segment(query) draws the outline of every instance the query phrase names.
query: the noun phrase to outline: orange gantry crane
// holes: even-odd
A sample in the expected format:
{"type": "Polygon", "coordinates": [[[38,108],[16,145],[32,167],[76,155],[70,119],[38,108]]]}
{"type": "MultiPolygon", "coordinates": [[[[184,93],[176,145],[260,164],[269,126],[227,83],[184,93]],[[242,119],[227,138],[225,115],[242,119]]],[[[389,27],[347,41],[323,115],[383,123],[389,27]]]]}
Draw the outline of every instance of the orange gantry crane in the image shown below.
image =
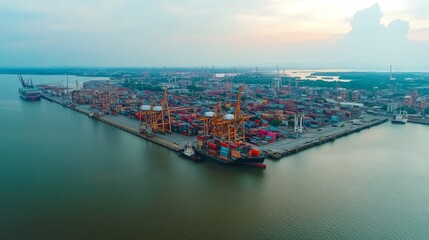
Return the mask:
{"type": "Polygon", "coordinates": [[[109,114],[112,108],[113,107],[117,107],[118,103],[118,94],[117,89],[110,85],[108,80],[105,84],[101,84],[99,82],[97,88],[94,92],[93,90],[91,100],[90,106],[93,108],[98,109],[102,112],[106,114],[109,114]]]}
{"type": "Polygon", "coordinates": [[[244,143],[246,139],[245,136],[245,121],[250,119],[251,116],[245,115],[241,110],[241,98],[244,91],[244,86],[240,86],[239,89],[237,103],[234,110],[233,118],[230,124],[229,125],[230,127],[228,135],[228,141],[232,141],[236,143],[240,141],[244,143]]]}
{"type": "Polygon", "coordinates": [[[172,131],[171,116],[171,112],[186,110],[193,109],[191,108],[169,108],[168,103],[168,99],[167,88],[168,87],[164,86],[164,95],[159,105],[155,105],[155,101],[152,101],[151,105],[145,105],[141,106],[140,113],[141,123],[141,127],[147,129],[141,129],[149,133],[151,132],[166,133],[171,133],[172,131]]]}
{"type": "Polygon", "coordinates": [[[203,122],[204,130],[204,135],[223,138],[225,136],[225,132],[223,124],[224,112],[222,108],[222,103],[220,100],[215,106],[212,111],[213,112],[206,112],[204,117],[200,118],[201,119],[199,120],[203,122]]]}
{"type": "Polygon", "coordinates": [[[240,86],[239,89],[237,103],[234,109],[234,114],[224,114],[221,102],[218,102],[216,106],[214,107],[213,112],[207,112],[204,117],[199,119],[203,122],[204,128],[204,134],[211,137],[223,139],[228,141],[232,141],[236,143],[241,142],[245,142],[245,121],[251,117],[244,114],[241,110],[241,98],[244,90],[244,86],[240,86]]]}
{"type": "Polygon", "coordinates": [[[170,111],[168,104],[167,88],[168,87],[164,86],[164,96],[160,103],[160,105],[152,107],[151,115],[149,119],[150,123],[151,123],[152,131],[156,132],[165,133],[171,133],[171,118],[170,111]]]}

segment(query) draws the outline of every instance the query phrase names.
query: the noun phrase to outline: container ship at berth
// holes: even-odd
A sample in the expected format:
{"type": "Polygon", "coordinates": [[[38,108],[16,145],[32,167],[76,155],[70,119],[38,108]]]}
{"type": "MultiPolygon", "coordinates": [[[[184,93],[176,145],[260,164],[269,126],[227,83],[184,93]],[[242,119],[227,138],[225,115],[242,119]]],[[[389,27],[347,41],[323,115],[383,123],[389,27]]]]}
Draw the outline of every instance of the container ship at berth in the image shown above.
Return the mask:
{"type": "Polygon", "coordinates": [[[21,97],[22,98],[26,100],[33,101],[37,101],[41,99],[41,92],[39,89],[35,88],[19,88],[19,92],[21,97]]]}
{"type": "Polygon", "coordinates": [[[245,122],[251,117],[241,112],[241,97],[244,90],[244,86],[240,86],[238,94],[238,98],[234,108],[233,114],[224,114],[221,101],[216,105],[213,110],[205,113],[203,118],[200,118],[204,126],[204,133],[198,136],[196,146],[194,146],[195,155],[202,160],[210,160],[224,164],[239,165],[247,165],[261,168],[265,168],[267,166],[263,163],[266,157],[261,151],[250,144],[246,142],[245,122]]]}
{"type": "Polygon", "coordinates": [[[263,164],[265,159],[265,155],[261,153],[259,149],[254,148],[247,144],[237,144],[219,140],[221,139],[199,136],[198,137],[197,144],[194,149],[196,156],[204,160],[209,160],[222,163],[223,164],[229,164],[246,165],[258,167],[265,168],[265,164],[263,164]]]}
{"type": "Polygon", "coordinates": [[[18,77],[22,85],[22,88],[19,88],[19,92],[22,99],[33,101],[37,101],[41,99],[41,90],[37,87],[34,86],[32,80],[30,79],[26,81],[25,81],[21,75],[18,75],[18,77]]]}

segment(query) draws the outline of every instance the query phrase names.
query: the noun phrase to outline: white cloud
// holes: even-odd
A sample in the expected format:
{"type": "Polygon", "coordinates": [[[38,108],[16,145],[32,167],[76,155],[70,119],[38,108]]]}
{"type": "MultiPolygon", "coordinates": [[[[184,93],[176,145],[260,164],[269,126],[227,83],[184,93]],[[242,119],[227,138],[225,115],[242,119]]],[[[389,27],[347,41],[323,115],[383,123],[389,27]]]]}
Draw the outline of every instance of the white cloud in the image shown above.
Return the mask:
{"type": "MultiPolygon", "coordinates": [[[[422,10],[429,2],[424,0],[368,0],[354,1],[332,0],[235,0],[182,0],[178,1],[98,0],[87,1],[81,0],[44,0],[36,1],[30,0],[10,1],[0,0],[0,30],[4,37],[0,45],[0,54],[12,54],[20,49],[23,54],[31,55],[44,53],[36,63],[56,64],[59,57],[68,55],[68,61],[76,64],[86,62],[98,65],[109,63],[108,65],[200,65],[206,62],[210,64],[242,64],[264,62],[299,62],[314,61],[314,55],[323,56],[320,61],[326,60],[326,56],[317,49],[328,49],[351,30],[351,21],[354,13],[379,1],[384,16],[381,20],[381,28],[385,28],[394,20],[399,18],[409,22],[410,28],[407,37],[411,40],[429,41],[429,15],[422,10]]],[[[21,61],[31,63],[31,59],[22,57],[21,61]]],[[[0,60],[0,65],[9,63],[0,60]]],[[[59,64],[68,65],[67,61],[59,64]]],[[[18,60],[14,64],[21,64],[18,60]]]]}

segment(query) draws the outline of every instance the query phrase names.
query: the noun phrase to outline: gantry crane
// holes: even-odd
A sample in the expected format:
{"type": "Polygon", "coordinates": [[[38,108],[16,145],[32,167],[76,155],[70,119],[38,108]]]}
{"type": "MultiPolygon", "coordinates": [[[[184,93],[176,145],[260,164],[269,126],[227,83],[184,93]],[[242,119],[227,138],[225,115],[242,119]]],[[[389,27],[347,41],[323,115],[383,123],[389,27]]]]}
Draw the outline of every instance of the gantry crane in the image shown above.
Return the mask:
{"type": "Polygon", "coordinates": [[[97,88],[93,93],[90,106],[93,108],[99,109],[100,111],[104,113],[109,114],[110,111],[112,107],[116,108],[118,104],[118,90],[111,86],[110,85],[108,80],[105,85],[103,85],[99,84],[97,88]]]}
{"type": "Polygon", "coordinates": [[[154,103],[155,102],[151,103],[150,109],[146,110],[145,117],[142,122],[141,126],[145,126],[150,129],[150,131],[162,133],[172,133],[171,120],[171,112],[191,109],[193,108],[169,108],[168,103],[167,87],[164,85],[164,95],[159,105],[155,106],[154,107],[154,103]]]}
{"type": "Polygon", "coordinates": [[[151,120],[152,112],[151,110],[155,104],[155,100],[152,100],[150,104],[148,105],[142,105],[140,108],[139,112],[140,128],[140,132],[150,134],[152,131],[151,120]]]}
{"type": "Polygon", "coordinates": [[[244,90],[244,86],[240,86],[239,89],[237,103],[234,110],[233,118],[230,124],[229,123],[228,141],[232,141],[236,143],[240,142],[240,141],[244,143],[246,139],[245,136],[245,121],[250,119],[250,116],[245,115],[241,110],[241,98],[244,90]]]}
{"type": "Polygon", "coordinates": [[[215,106],[213,109],[213,112],[199,119],[203,122],[204,130],[204,134],[207,136],[217,137],[221,137],[225,135],[223,132],[224,132],[224,130],[220,123],[223,122],[224,112],[222,108],[222,103],[220,100],[215,106]]]}
{"type": "Polygon", "coordinates": [[[286,69],[285,69],[282,71],[280,71],[278,65],[277,68],[276,75],[271,84],[272,89],[275,90],[280,90],[278,89],[282,88],[283,84],[282,82],[282,78],[285,74],[286,69]]]}
{"type": "Polygon", "coordinates": [[[233,114],[224,114],[222,108],[221,102],[218,102],[214,108],[212,113],[200,119],[204,125],[204,134],[211,137],[223,139],[228,141],[232,141],[236,143],[240,142],[245,142],[245,121],[251,118],[241,112],[241,98],[244,90],[244,86],[240,86],[238,94],[237,104],[236,105],[233,114]]]}
{"type": "Polygon", "coordinates": [[[31,78],[27,80],[24,80],[21,74],[19,74],[18,77],[21,83],[23,88],[32,88],[34,87],[31,78]]]}
{"type": "Polygon", "coordinates": [[[171,121],[170,110],[168,104],[167,88],[168,87],[164,86],[164,96],[162,100],[161,101],[159,106],[153,106],[152,109],[150,119],[152,130],[155,132],[165,133],[166,132],[171,133],[171,121]]]}

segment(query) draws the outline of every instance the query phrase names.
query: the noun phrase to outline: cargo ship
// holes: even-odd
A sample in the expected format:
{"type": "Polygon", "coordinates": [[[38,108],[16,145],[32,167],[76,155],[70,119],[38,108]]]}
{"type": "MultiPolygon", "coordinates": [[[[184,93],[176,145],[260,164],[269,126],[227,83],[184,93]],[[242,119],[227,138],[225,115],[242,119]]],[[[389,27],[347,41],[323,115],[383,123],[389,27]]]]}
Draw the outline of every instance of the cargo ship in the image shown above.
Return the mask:
{"type": "Polygon", "coordinates": [[[198,136],[197,144],[194,150],[196,155],[203,160],[208,160],[224,164],[239,165],[244,165],[257,167],[262,168],[266,168],[264,161],[266,157],[260,150],[248,144],[244,143],[233,143],[225,141],[221,141],[220,139],[201,136],[198,136]]]}
{"type": "Polygon", "coordinates": [[[41,91],[37,88],[19,88],[19,91],[21,98],[26,99],[24,100],[36,101],[41,99],[41,91]]]}
{"type": "Polygon", "coordinates": [[[18,77],[21,83],[22,87],[23,88],[19,88],[19,91],[21,98],[26,99],[24,100],[36,101],[41,99],[41,90],[33,85],[33,83],[31,79],[27,80],[27,81],[23,79],[22,75],[18,75],[18,77]]]}

